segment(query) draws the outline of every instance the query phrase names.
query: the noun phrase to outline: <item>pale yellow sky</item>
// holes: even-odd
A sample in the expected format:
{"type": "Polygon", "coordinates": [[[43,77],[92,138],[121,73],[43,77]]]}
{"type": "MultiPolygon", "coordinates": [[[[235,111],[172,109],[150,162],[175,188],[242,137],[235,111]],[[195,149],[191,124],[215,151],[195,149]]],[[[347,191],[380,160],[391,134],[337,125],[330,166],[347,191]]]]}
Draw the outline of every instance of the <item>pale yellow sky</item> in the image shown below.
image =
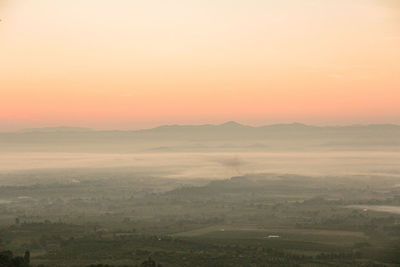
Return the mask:
{"type": "Polygon", "coordinates": [[[237,120],[245,123],[256,124],[297,121],[316,124],[377,123],[400,123],[400,1],[394,0],[209,0],[112,0],[0,0],[0,130],[59,125],[73,125],[107,129],[111,128],[132,129],[167,123],[216,123],[228,120],[237,120]]]}

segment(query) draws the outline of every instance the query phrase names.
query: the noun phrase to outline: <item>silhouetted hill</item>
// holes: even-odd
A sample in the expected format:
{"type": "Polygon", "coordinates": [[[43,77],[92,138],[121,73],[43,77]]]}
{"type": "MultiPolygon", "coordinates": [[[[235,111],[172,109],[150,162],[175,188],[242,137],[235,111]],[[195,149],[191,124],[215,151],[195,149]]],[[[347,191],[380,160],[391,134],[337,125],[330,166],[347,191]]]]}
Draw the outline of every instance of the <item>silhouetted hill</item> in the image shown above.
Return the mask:
{"type": "Polygon", "coordinates": [[[393,179],[390,177],[367,175],[329,176],[308,176],[292,174],[258,173],[260,174],[248,174],[221,180],[214,180],[203,186],[186,186],[174,189],[165,193],[164,196],[170,199],[202,199],[206,196],[216,199],[222,199],[237,198],[238,194],[244,197],[251,195],[253,197],[261,196],[264,197],[269,197],[277,199],[281,195],[290,193],[293,196],[305,196],[310,194],[319,196],[326,195],[331,195],[332,191],[337,190],[343,190],[344,187],[357,189],[361,185],[379,187],[393,179]]]}

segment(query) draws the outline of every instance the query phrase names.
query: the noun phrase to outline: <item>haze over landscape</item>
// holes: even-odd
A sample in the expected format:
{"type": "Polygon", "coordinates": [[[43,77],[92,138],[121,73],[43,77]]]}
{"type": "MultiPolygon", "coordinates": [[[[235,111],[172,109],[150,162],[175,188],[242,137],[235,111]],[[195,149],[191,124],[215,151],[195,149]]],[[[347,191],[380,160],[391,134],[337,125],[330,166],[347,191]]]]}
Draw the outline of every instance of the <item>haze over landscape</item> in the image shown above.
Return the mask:
{"type": "Polygon", "coordinates": [[[397,267],[400,261],[400,0],[145,0],[0,0],[0,267],[180,267],[185,266],[318,267],[322,266],[397,267]]]}

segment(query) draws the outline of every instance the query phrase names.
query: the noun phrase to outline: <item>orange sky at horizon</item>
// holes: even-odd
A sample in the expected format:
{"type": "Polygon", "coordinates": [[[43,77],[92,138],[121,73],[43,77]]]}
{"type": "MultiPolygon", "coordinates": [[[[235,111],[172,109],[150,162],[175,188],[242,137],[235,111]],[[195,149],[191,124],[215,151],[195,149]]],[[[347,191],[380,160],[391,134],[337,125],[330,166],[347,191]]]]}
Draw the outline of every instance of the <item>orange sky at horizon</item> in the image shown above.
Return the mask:
{"type": "Polygon", "coordinates": [[[137,129],[163,124],[185,124],[219,123],[231,120],[253,125],[298,121],[311,124],[400,123],[400,1],[392,0],[295,0],[255,0],[249,1],[233,0],[195,1],[173,0],[85,0],[0,0],[0,130],[66,125],[90,127],[100,129],[137,129]]]}

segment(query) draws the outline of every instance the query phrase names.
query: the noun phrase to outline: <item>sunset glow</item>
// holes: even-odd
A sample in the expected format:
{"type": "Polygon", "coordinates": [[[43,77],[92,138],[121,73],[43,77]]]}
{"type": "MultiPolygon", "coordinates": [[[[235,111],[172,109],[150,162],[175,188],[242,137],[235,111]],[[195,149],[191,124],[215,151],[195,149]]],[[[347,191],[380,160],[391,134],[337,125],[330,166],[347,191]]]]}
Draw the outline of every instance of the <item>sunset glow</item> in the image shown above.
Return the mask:
{"type": "Polygon", "coordinates": [[[172,123],[218,123],[229,120],[255,125],[296,121],[313,124],[400,123],[400,0],[337,0],[333,1],[301,0],[253,0],[249,1],[231,0],[204,1],[164,0],[131,1],[127,0],[0,0],[0,130],[63,125],[91,127],[101,129],[134,129],[172,123]]]}

